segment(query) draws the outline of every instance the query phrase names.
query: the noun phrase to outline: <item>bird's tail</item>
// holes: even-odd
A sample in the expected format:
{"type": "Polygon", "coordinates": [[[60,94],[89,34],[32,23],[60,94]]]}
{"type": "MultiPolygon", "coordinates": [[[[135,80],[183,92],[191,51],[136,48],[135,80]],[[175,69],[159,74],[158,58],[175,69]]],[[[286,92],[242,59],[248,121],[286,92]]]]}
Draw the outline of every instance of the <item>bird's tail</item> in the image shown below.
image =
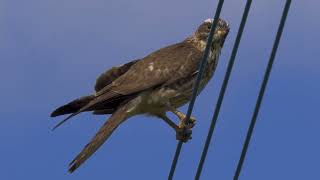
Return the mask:
{"type": "Polygon", "coordinates": [[[96,97],[93,95],[88,95],[90,96],[85,96],[78,99],[74,100],[69,103],[58,108],[54,111],[52,112],[51,117],[54,117],[62,115],[74,113],[78,111],[83,107],[86,105],[96,97]]]}
{"type": "Polygon", "coordinates": [[[119,107],[105,123],[100,129],[95,136],[84,148],[69,165],[69,172],[71,173],[73,172],[83,163],[103,144],[110,136],[119,125],[125,121],[128,117],[127,111],[129,104],[125,104],[125,105],[119,107]]]}

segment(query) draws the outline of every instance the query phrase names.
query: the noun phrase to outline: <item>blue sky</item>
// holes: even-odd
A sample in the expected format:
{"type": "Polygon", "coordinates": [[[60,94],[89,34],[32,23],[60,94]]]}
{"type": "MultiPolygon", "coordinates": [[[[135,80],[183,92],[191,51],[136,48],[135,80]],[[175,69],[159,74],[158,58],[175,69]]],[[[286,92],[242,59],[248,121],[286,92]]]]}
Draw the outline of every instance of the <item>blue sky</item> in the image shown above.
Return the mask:
{"type": "MultiPolygon", "coordinates": [[[[122,0],[53,0],[0,0],[0,79],[1,83],[0,138],[0,179],[16,180],[21,179],[121,179],[166,179],[176,145],[175,133],[161,121],[153,118],[140,116],[131,119],[121,126],[105,145],[75,173],[71,175],[67,173],[67,165],[91,138],[106,119],[104,116],[93,116],[87,113],[82,114],[54,132],[50,130],[61,118],[52,119],[48,116],[54,108],[77,97],[93,92],[93,85],[96,77],[107,68],[144,56],[159,48],[179,41],[190,35],[203,20],[213,16],[217,1],[211,0],[194,1],[188,0],[140,0],[136,1],[122,0]]],[[[315,0],[293,1],[261,111],[241,177],[246,180],[319,179],[320,143],[319,145],[320,127],[319,115],[320,91],[319,75],[320,69],[319,55],[320,3],[315,0]]],[[[285,1],[272,0],[254,1],[240,47],[235,66],[201,179],[232,179],[258,92],[259,87],[270,52],[285,1]]],[[[175,179],[193,179],[211,117],[245,4],[245,0],[226,0],[221,17],[230,23],[231,31],[225,44],[215,76],[203,93],[198,97],[193,115],[197,117],[198,123],[194,129],[192,142],[184,145],[176,172],[175,179]]],[[[186,112],[186,106],[181,109],[186,112]]]]}

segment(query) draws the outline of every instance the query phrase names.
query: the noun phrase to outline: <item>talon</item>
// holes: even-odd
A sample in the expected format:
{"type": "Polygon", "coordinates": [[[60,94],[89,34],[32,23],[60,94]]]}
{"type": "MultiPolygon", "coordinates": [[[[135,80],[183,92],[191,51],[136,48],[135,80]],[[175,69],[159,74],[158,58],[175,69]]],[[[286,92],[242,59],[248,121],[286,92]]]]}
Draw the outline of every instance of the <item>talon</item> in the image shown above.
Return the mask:
{"type": "Polygon", "coordinates": [[[192,139],[191,134],[192,136],[192,131],[191,129],[179,128],[176,130],[176,139],[179,140],[180,140],[185,143],[186,142],[191,139],[192,139]]]}
{"type": "Polygon", "coordinates": [[[179,128],[182,128],[191,129],[195,126],[196,122],[196,121],[195,117],[190,117],[190,119],[188,123],[186,124],[182,123],[185,121],[185,117],[184,120],[179,122],[179,128]]]}

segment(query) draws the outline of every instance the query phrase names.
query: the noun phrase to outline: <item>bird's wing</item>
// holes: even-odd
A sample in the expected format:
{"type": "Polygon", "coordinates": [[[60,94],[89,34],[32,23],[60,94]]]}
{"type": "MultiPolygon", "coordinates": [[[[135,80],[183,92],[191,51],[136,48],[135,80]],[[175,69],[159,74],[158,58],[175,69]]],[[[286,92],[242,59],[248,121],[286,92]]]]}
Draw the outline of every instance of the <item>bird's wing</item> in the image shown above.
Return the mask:
{"type": "Polygon", "coordinates": [[[105,87],[110,84],[115,80],[128,71],[132,65],[139,61],[140,60],[136,60],[129,62],[120,66],[114,67],[106,71],[99,76],[96,81],[95,87],[95,91],[97,92],[101,90],[105,87]]]}
{"type": "Polygon", "coordinates": [[[72,173],[74,171],[92,155],[110,136],[119,125],[127,119],[126,111],[128,108],[127,109],[128,104],[126,104],[121,107],[111,116],[109,120],[107,120],[90,142],[86,145],[83,149],[70,164],[69,171],[70,172],[72,173]]]}
{"type": "Polygon", "coordinates": [[[153,88],[190,76],[195,73],[198,69],[199,63],[202,56],[202,52],[197,49],[189,43],[184,42],[169,46],[161,49],[140,60],[136,63],[124,74],[118,78],[111,84],[96,93],[96,98],[89,103],[89,104],[79,111],[85,110],[97,104],[106,102],[116,98],[129,95],[133,95],[140,92],[148,89],[153,88]]]}
{"type": "Polygon", "coordinates": [[[189,76],[196,72],[200,61],[202,56],[202,52],[197,49],[193,46],[186,42],[184,42],[169,46],[161,49],[142,59],[136,63],[124,74],[113,82],[112,86],[103,88],[103,89],[95,94],[100,98],[97,99],[106,99],[110,98],[109,92],[123,95],[127,95],[135,93],[151,88],[159,86],[165,83],[189,76]]]}

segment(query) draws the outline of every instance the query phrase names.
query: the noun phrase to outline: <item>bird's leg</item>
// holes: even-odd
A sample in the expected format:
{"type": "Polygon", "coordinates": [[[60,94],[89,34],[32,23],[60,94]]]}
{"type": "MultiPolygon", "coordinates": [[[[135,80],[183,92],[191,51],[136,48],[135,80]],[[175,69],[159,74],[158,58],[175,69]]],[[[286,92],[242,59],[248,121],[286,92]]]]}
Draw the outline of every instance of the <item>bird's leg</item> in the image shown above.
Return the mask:
{"type": "Polygon", "coordinates": [[[175,114],[179,119],[180,120],[179,123],[179,127],[181,128],[192,129],[195,125],[196,120],[195,118],[191,116],[188,123],[187,121],[186,123],[186,114],[185,114],[182,112],[175,109],[171,109],[173,110],[171,112],[175,114]]]}
{"type": "Polygon", "coordinates": [[[186,122],[186,114],[185,114],[182,112],[171,106],[170,103],[167,103],[166,106],[168,109],[170,111],[176,115],[178,117],[180,121],[179,122],[179,127],[181,128],[192,129],[194,127],[196,120],[195,118],[191,116],[188,122],[186,122]]]}
{"type": "Polygon", "coordinates": [[[191,137],[192,132],[191,129],[188,129],[180,127],[177,125],[170,119],[164,114],[165,115],[159,115],[159,117],[163,120],[171,127],[175,130],[176,134],[176,139],[178,140],[182,140],[180,141],[186,142],[193,137],[191,137]]]}
{"type": "Polygon", "coordinates": [[[176,115],[179,119],[180,120],[179,123],[179,127],[181,128],[192,129],[195,125],[196,120],[195,118],[191,116],[188,122],[186,122],[186,114],[185,114],[182,112],[171,106],[170,103],[167,103],[166,105],[169,110],[170,111],[176,115]]]}

